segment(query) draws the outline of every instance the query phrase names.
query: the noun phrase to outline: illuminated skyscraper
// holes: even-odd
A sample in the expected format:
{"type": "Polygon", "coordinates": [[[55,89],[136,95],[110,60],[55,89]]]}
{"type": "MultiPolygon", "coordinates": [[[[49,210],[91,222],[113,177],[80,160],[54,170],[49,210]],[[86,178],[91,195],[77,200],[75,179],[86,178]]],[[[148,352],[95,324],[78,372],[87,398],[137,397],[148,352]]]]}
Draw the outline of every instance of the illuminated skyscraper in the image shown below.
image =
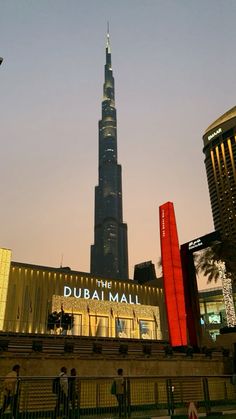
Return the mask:
{"type": "Polygon", "coordinates": [[[222,237],[228,239],[236,241],[236,173],[235,169],[236,163],[236,107],[234,107],[220,117],[207,128],[203,137],[204,147],[203,151],[205,155],[205,163],[213,217],[214,225],[215,229],[220,231],[222,237]]]}
{"type": "Polygon", "coordinates": [[[127,235],[127,225],[123,223],[122,193],[121,167],[117,162],[117,124],[115,102],[114,80],[112,71],[110,39],[108,31],[107,36],[106,51],[105,80],[103,88],[102,114],[102,118],[99,122],[99,184],[95,188],[95,214],[94,243],[91,247],[91,273],[119,279],[128,279],[128,258],[127,235]]]}

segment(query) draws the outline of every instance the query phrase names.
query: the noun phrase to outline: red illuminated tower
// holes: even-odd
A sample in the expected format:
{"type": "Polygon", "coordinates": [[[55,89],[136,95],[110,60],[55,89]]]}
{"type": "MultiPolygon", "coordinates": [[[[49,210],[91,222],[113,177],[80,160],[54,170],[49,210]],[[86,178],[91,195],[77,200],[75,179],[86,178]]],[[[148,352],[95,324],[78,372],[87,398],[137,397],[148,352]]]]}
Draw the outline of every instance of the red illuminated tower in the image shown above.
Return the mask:
{"type": "Polygon", "coordinates": [[[178,236],[173,203],[168,202],[160,206],[159,210],[160,220],[160,229],[161,251],[164,288],[168,322],[170,342],[172,346],[183,346],[187,345],[187,336],[186,317],[184,291],[183,279],[179,246],[178,236]]]}

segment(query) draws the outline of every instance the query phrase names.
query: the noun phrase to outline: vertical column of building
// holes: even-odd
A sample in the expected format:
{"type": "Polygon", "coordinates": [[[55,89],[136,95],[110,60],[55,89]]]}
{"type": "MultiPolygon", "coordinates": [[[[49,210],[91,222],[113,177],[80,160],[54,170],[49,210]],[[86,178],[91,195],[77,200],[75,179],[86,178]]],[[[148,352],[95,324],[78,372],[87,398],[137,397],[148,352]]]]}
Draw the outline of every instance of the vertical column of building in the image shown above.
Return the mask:
{"type": "Polygon", "coordinates": [[[4,321],[6,321],[5,316],[7,300],[8,288],[11,259],[11,250],[0,248],[0,331],[4,330],[4,321]]]}
{"type": "Polygon", "coordinates": [[[117,162],[117,124],[115,102],[115,96],[114,81],[111,62],[111,53],[109,33],[107,35],[105,73],[105,80],[103,88],[102,118],[99,122],[99,183],[95,190],[95,216],[94,243],[91,247],[91,273],[105,276],[113,278],[128,279],[128,259],[127,236],[127,225],[123,223],[122,196],[121,166],[117,162]]]}

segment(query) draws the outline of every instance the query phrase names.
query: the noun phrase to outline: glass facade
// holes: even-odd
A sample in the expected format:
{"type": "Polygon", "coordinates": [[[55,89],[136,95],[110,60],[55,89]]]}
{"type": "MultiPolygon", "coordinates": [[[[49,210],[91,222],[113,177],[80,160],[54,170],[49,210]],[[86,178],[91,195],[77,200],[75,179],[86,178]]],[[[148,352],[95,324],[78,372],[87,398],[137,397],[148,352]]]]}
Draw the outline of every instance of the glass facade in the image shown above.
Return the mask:
{"type": "Polygon", "coordinates": [[[213,289],[199,291],[199,296],[201,319],[201,323],[202,329],[205,335],[209,335],[213,340],[216,340],[216,336],[220,334],[220,329],[227,326],[225,305],[223,299],[222,287],[212,288],[213,289]]]}
{"type": "Polygon", "coordinates": [[[157,333],[157,328],[158,326],[156,322],[155,321],[145,320],[140,320],[139,324],[140,326],[140,338],[143,339],[156,339],[157,333]]]}

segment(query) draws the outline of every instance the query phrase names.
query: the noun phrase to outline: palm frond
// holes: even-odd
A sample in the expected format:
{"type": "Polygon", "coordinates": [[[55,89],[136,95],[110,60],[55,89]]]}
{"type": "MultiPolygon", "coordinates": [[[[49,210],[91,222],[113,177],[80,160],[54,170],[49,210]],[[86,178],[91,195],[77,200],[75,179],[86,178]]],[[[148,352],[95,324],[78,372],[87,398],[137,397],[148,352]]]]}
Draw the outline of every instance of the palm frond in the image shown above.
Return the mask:
{"type": "Polygon", "coordinates": [[[213,279],[216,283],[220,276],[219,269],[216,262],[222,261],[225,263],[227,274],[233,281],[236,281],[236,243],[229,240],[225,240],[220,243],[214,244],[206,249],[202,251],[194,257],[196,270],[197,273],[203,273],[207,278],[209,283],[213,281],[213,279]]]}

